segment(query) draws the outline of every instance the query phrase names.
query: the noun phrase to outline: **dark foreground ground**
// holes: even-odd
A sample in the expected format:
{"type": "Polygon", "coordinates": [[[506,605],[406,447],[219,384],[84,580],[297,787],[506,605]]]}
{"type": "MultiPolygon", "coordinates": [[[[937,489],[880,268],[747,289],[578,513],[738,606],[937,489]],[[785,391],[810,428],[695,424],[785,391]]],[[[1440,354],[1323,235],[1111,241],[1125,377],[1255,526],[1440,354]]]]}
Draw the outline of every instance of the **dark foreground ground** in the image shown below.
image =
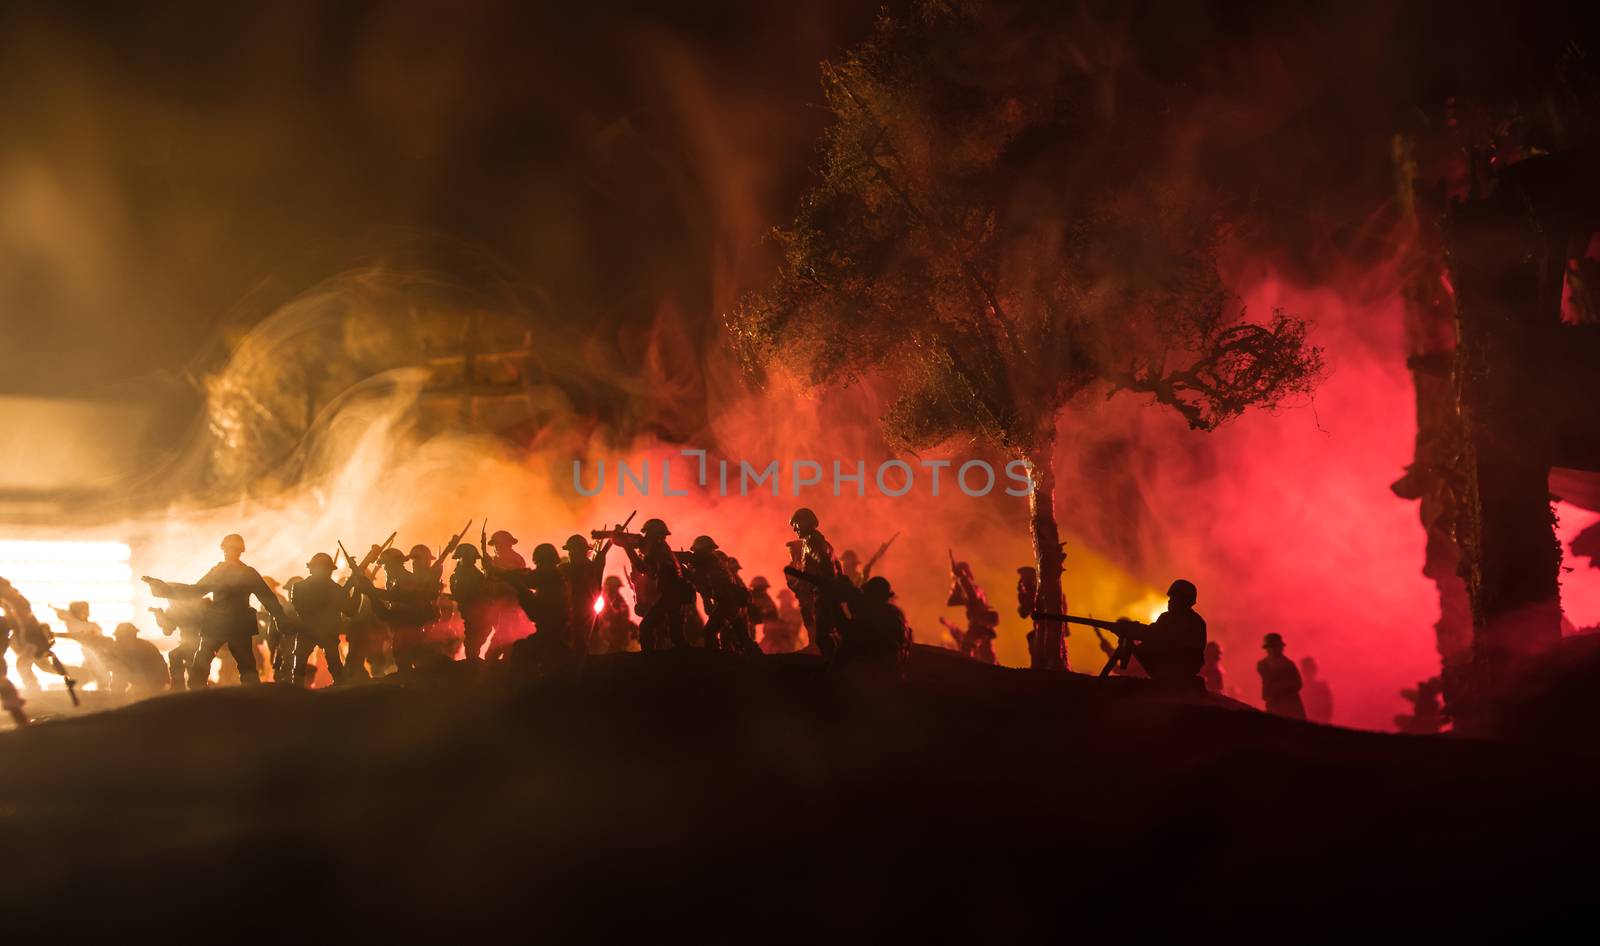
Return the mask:
{"type": "Polygon", "coordinates": [[[828,673],[805,656],[752,662],[691,652],[595,659],[571,679],[471,679],[466,666],[439,678],[309,693],[270,686],[177,695],[0,736],[0,915],[13,942],[95,934],[131,941],[273,939],[289,942],[449,940],[558,941],[642,936],[675,943],[686,928],[747,942],[891,939],[904,931],[1002,942],[1040,934],[1171,933],[1198,941],[1305,941],[1423,927],[1435,934],[1589,926],[1600,853],[1600,767],[1586,755],[1463,740],[1367,734],[1284,721],[1227,703],[1165,698],[1141,682],[985,668],[920,651],[898,681],[828,673]]]}

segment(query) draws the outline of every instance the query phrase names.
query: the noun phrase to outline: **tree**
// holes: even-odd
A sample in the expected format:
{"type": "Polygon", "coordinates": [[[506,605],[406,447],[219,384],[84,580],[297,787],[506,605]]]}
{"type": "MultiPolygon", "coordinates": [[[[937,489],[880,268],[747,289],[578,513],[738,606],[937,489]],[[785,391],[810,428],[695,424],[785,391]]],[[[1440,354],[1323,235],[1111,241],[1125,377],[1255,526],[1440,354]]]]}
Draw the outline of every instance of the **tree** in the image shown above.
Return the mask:
{"type": "MultiPolygon", "coordinates": [[[[1103,78],[1064,54],[1072,28],[1052,10],[1029,15],[981,4],[927,2],[906,20],[882,14],[867,42],[821,70],[825,103],[834,120],[819,145],[820,160],[794,222],[775,231],[783,256],[775,283],[742,299],[726,322],[748,367],[789,366],[814,386],[851,382],[869,373],[888,373],[902,393],[882,421],[891,443],[910,449],[973,436],[1031,464],[1035,487],[1029,507],[1042,610],[1062,609],[1063,550],[1054,509],[1055,420],[1067,403],[1094,387],[1140,392],[1179,412],[1194,429],[1208,430],[1246,410],[1310,391],[1321,372],[1321,354],[1306,342],[1306,324],[1277,311],[1264,325],[1245,321],[1242,306],[1219,278],[1215,257],[1228,232],[1220,200],[1190,175],[1160,166],[1171,144],[1158,118],[1129,119],[1103,107],[1103,78]]],[[[1061,628],[1041,625],[1032,638],[1035,667],[1064,667],[1061,628]]]]}

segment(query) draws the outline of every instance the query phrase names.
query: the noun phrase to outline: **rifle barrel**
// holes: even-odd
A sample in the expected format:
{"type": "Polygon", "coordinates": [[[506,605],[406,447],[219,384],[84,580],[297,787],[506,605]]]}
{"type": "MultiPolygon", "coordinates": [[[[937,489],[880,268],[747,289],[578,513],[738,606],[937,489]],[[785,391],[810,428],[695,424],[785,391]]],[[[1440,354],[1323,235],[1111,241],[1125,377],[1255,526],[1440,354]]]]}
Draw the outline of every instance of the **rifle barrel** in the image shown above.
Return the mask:
{"type": "Polygon", "coordinates": [[[1033,619],[1053,621],[1082,625],[1108,631],[1121,637],[1122,635],[1118,628],[1118,622],[1066,614],[1039,612],[1035,611],[1033,615],[1033,619]]]}

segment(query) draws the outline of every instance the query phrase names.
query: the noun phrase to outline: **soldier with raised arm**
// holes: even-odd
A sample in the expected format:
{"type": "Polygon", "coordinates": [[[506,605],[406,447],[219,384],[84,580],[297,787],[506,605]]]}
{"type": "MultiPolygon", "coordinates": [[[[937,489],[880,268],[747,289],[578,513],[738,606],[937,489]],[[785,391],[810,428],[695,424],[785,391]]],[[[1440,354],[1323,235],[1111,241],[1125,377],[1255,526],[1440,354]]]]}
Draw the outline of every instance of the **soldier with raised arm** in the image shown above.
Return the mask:
{"type": "Polygon", "coordinates": [[[254,597],[280,627],[288,627],[289,619],[281,603],[257,570],[241,561],[246,545],[241,535],[231,534],[224,537],[220,545],[224,558],[195,583],[188,585],[145,577],[154,596],[177,600],[210,596],[211,602],[201,633],[200,645],[189,668],[189,684],[191,688],[203,687],[209,679],[211,664],[218,651],[225,646],[238,664],[241,684],[253,684],[261,682],[252,640],[258,629],[257,615],[249,600],[254,597]]]}

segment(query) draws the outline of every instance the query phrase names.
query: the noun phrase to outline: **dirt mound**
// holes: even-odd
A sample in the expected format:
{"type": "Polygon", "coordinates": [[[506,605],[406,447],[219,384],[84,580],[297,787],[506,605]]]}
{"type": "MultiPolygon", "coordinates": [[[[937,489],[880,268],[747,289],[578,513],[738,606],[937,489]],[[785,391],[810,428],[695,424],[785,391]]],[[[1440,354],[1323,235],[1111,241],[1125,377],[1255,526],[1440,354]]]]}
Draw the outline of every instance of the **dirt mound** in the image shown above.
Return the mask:
{"type": "Polygon", "coordinates": [[[241,931],[295,941],[498,936],[601,938],[695,927],[751,941],[885,938],[909,930],[994,940],[1048,932],[1208,933],[1248,939],[1326,931],[1553,923],[1575,908],[1600,829],[1594,803],[1600,772],[1581,756],[1488,743],[1359,733],[1271,718],[1222,699],[1157,691],[1144,682],[988,668],[922,650],[899,678],[831,672],[803,655],[752,661],[693,651],[597,658],[567,676],[529,681],[459,665],[427,678],[310,693],[271,686],[176,695],[0,736],[0,842],[7,853],[0,899],[11,927],[118,936],[182,932],[212,941],[241,931]]]}

